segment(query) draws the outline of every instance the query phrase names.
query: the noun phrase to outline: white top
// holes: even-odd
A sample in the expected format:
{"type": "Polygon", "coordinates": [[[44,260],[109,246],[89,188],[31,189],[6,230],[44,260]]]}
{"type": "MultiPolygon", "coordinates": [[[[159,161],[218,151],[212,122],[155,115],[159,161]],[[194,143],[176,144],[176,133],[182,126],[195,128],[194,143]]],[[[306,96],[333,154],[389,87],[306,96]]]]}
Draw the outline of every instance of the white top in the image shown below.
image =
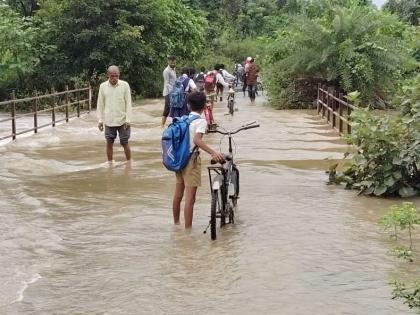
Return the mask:
{"type": "Polygon", "coordinates": [[[221,73],[219,72],[217,72],[216,77],[216,83],[220,83],[221,84],[226,88],[230,87],[229,86],[229,84],[225,82],[225,81],[221,73]]]}
{"type": "Polygon", "coordinates": [[[190,152],[192,152],[195,146],[194,141],[194,136],[198,133],[205,134],[206,132],[207,126],[207,122],[206,120],[202,118],[201,115],[196,112],[191,112],[189,115],[190,118],[197,115],[201,118],[198,118],[191,122],[190,126],[189,126],[190,146],[190,152]]]}
{"type": "Polygon", "coordinates": [[[100,85],[97,103],[97,115],[99,122],[103,122],[107,126],[113,127],[120,126],[127,122],[127,123],[131,123],[132,104],[130,86],[126,81],[118,80],[117,84],[113,85],[108,81],[104,82],[100,85]]]}
{"type": "MultiPolygon", "coordinates": [[[[197,87],[193,79],[192,80],[190,77],[189,82],[185,89],[185,92],[191,92],[198,89],[197,88],[197,87]]],[[[184,79],[189,77],[185,74],[183,74],[184,79]]]]}
{"type": "Polygon", "coordinates": [[[165,96],[169,94],[172,90],[175,84],[176,78],[176,73],[174,69],[172,69],[169,65],[164,69],[163,73],[164,83],[163,92],[163,96],[165,96]]]}
{"type": "Polygon", "coordinates": [[[227,71],[228,70],[222,69],[221,71],[223,76],[225,80],[234,80],[235,78],[235,76],[234,76],[227,71]]]}

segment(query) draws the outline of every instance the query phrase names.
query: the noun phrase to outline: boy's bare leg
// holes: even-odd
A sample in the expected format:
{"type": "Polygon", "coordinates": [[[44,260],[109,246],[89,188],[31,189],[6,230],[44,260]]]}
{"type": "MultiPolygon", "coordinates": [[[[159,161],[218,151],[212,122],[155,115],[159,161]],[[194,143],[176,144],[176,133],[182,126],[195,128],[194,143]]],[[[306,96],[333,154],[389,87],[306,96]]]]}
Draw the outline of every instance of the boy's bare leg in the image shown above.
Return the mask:
{"type": "Polygon", "coordinates": [[[131,160],[131,152],[130,148],[128,144],[123,144],[124,151],[126,158],[127,161],[131,160]]]}
{"type": "Polygon", "coordinates": [[[113,159],[113,143],[107,143],[106,148],[106,152],[108,161],[111,162],[113,159]]]}
{"type": "Polygon", "coordinates": [[[175,194],[174,192],[173,203],[173,212],[174,224],[179,224],[180,216],[180,209],[181,201],[182,201],[185,188],[185,187],[184,183],[176,183],[175,194]]]}
{"type": "Polygon", "coordinates": [[[193,215],[193,211],[195,200],[197,189],[197,187],[186,187],[185,192],[186,190],[186,195],[184,211],[185,227],[186,228],[190,228],[192,227],[193,215]]]}

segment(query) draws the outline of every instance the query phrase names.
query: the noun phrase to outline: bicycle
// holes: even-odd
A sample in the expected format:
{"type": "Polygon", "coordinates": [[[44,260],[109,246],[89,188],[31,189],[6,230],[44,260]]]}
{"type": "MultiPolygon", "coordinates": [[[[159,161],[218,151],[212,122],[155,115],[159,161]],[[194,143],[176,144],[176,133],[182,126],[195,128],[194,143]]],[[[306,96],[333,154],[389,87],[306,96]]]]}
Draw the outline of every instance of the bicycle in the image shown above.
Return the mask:
{"type": "Polygon", "coordinates": [[[258,78],[256,90],[256,94],[257,96],[259,95],[258,91],[261,91],[261,95],[263,96],[264,89],[263,84],[258,78]]]}
{"type": "MultiPolygon", "coordinates": [[[[226,226],[226,218],[229,224],[234,224],[235,216],[235,212],[237,205],[237,201],[239,197],[239,170],[234,162],[232,144],[232,136],[240,131],[259,127],[259,125],[254,121],[231,131],[223,131],[218,128],[210,132],[217,133],[228,136],[229,142],[229,154],[225,156],[225,163],[215,166],[208,166],[211,195],[211,202],[210,221],[203,233],[207,233],[209,226],[212,241],[217,238],[216,226],[218,217],[220,220],[220,227],[226,226]]],[[[211,160],[211,164],[215,164],[217,163],[211,160]]]]}
{"type": "Polygon", "coordinates": [[[235,108],[234,109],[235,101],[235,92],[233,88],[230,88],[227,100],[227,105],[229,114],[233,116],[235,108]]]}

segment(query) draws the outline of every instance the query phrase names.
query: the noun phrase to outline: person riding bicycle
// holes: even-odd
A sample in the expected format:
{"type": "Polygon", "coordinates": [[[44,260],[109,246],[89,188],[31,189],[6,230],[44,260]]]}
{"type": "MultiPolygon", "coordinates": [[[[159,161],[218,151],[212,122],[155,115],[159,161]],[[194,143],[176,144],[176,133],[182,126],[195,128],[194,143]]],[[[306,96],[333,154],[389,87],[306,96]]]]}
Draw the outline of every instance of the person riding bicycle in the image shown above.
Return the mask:
{"type": "MultiPolygon", "coordinates": [[[[225,80],[222,73],[223,73],[223,66],[225,65],[219,64],[217,66],[216,64],[214,70],[216,74],[216,95],[220,95],[220,101],[223,101],[223,96],[224,88],[229,88],[230,86],[225,80]]],[[[231,76],[234,78],[232,75],[231,76]]]]}
{"type": "Polygon", "coordinates": [[[235,76],[231,74],[226,70],[225,71],[225,66],[224,64],[220,64],[220,73],[221,73],[223,77],[226,82],[233,83],[236,78],[235,76]]]}

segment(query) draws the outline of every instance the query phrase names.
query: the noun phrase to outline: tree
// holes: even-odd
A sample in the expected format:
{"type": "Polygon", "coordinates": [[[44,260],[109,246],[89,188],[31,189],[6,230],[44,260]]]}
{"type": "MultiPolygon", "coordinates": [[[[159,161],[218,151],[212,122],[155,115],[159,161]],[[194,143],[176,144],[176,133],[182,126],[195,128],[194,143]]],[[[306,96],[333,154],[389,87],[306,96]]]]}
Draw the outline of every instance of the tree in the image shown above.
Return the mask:
{"type": "Polygon", "coordinates": [[[90,0],[68,0],[60,3],[55,0],[48,0],[39,14],[55,26],[51,31],[51,41],[57,42],[58,52],[54,59],[43,65],[48,68],[48,64],[53,65],[45,70],[51,73],[58,69],[66,75],[56,74],[65,80],[69,78],[82,75],[87,80],[97,73],[104,73],[109,65],[114,64],[120,66],[123,78],[128,80],[136,92],[145,95],[157,95],[161,89],[160,82],[162,68],[168,54],[175,54],[193,61],[199,53],[204,41],[203,37],[205,21],[200,14],[173,0],[112,0],[108,1],[90,0]]]}
{"type": "Polygon", "coordinates": [[[387,10],[400,16],[404,20],[413,25],[418,26],[420,17],[420,4],[418,0],[390,0],[384,5],[383,10],[387,10]]]}
{"type": "MultiPolygon", "coordinates": [[[[0,3],[0,69],[2,74],[0,78],[0,87],[11,86],[18,89],[22,89],[25,75],[31,74],[44,56],[54,50],[54,46],[43,42],[44,25],[38,21],[21,17],[8,6],[0,3]]],[[[1,92],[4,96],[5,91],[1,92]]]]}
{"type": "Polygon", "coordinates": [[[6,0],[5,3],[7,4],[13,9],[19,13],[23,16],[28,17],[33,16],[38,9],[40,8],[39,1],[35,0],[6,0]]]}
{"type": "Polygon", "coordinates": [[[357,5],[349,7],[332,7],[317,18],[310,18],[306,16],[299,16],[292,18],[291,22],[286,28],[279,32],[269,47],[267,57],[271,75],[272,84],[272,96],[282,104],[289,104],[296,94],[295,87],[296,80],[319,80],[335,86],[347,92],[359,90],[364,101],[377,101],[383,98],[387,91],[392,91],[396,82],[407,69],[415,64],[403,35],[407,26],[400,22],[392,15],[379,12],[370,7],[357,5]]]}

